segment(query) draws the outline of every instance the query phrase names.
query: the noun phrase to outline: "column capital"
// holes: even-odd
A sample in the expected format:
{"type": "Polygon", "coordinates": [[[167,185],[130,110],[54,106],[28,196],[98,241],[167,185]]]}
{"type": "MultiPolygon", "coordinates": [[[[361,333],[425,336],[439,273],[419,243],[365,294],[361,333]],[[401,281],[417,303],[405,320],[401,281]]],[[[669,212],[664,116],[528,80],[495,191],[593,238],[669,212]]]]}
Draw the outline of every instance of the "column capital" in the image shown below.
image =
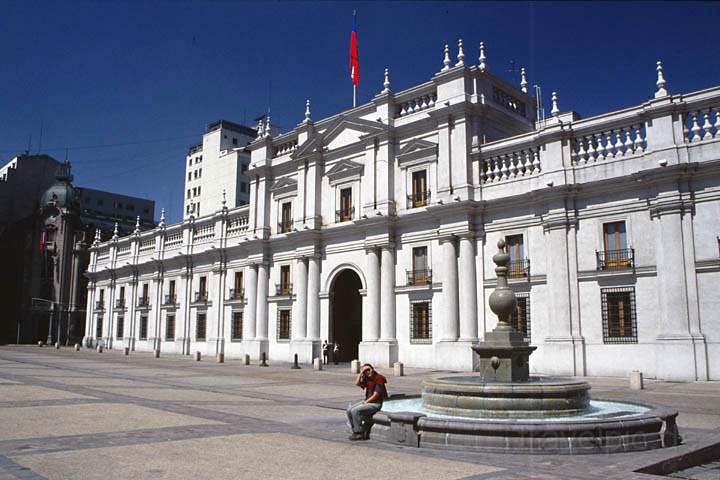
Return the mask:
{"type": "Polygon", "coordinates": [[[439,243],[441,244],[450,243],[455,243],[459,237],[457,234],[451,233],[446,233],[442,234],[439,234],[437,238],[439,243]]]}

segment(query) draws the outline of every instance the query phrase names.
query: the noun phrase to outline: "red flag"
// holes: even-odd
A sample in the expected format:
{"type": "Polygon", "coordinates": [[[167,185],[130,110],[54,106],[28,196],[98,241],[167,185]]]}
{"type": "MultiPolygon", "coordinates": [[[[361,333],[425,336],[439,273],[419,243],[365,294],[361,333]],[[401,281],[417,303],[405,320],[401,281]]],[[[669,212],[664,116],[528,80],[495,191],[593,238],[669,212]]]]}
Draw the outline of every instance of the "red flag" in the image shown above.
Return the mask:
{"type": "Polygon", "coordinates": [[[354,11],[353,18],[353,27],[350,39],[350,63],[349,65],[352,83],[356,86],[360,85],[359,84],[359,58],[358,54],[357,33],[357,29],[356,14],[354,11]]]}

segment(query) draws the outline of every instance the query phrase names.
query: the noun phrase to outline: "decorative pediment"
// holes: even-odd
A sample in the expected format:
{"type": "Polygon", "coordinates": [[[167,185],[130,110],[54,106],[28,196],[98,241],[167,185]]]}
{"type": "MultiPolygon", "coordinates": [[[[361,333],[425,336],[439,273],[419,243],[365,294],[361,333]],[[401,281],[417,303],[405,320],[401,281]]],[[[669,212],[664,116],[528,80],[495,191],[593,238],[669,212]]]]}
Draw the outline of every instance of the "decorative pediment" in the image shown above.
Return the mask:
{"type": "Polygon", "coordinates": [[[298,159],[296,158],[301,158],[314,152],[322,150],[322,139],[318,136],[313,136],[306,141],[301,145],[291,154],[291,158],[298,159]]]}
{"type": "Polygon", "coordinates": [[[331,186],[347,181],[350,181],[358,179],[362,176],[364,165],[347,159],[344,159],[339,161],[324,174],[329,178],[331,186]]]}
{"type": "Polygon", "coordinates": [[[340,115],[323,133],[323,145],[329,150],[331,150],[358,142],[368,135],[377,134],[385,132],[387,127],[385,125],[359,118],[347,118],[340,115]]]}
{"type": "Polygon", "coordinates": [[[432,162],[437,160],[438,148],[438,144],[422,139],[413,139],[404,146],[396,156],[398,164],[401,168],[406,168],[413,165],[424,163],[432,162]]]}
{"type": "Polygon", "coordinates": [[[276,198],[279,197],[292,195],[296,193],[297,189],[297,182],[294,178],[290,177],[285,177],[278,179],[270,186],[269,190],[276,198]]]}

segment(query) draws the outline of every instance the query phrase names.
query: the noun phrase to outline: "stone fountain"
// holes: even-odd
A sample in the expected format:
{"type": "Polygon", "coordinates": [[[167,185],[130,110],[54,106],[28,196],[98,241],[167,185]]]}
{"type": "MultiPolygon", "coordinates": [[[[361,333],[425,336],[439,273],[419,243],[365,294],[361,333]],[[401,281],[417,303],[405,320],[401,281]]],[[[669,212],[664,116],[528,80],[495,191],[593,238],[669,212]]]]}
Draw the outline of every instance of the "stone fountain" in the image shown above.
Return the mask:
{"type": "Polygon", "coordinates": [[[375,416],[374,436],[398,444],[496,452],[543,453],[606,453],[644,450],[679,444],[680,439],[675,423],[677,412],[669,409],[614,401],[590,400],[590,385],[585,381],[569,378],[530,376],[529,357],[537,347],[529,345],[511,325],[509,319],[517,303],[515,295],[508,285],[507,274],[510,257],[505,250],[505,240],[499,240],[497,254],[492,257],[496,265],[497,287],[489,297],[489,306],[499,319],[496,328],[485,334],[485,340],[471,347],[480,357],[479,374],[443,375],[427,379],[422,383],[422,396],[395,397],[385,402],[382,411],[375,416]]]}

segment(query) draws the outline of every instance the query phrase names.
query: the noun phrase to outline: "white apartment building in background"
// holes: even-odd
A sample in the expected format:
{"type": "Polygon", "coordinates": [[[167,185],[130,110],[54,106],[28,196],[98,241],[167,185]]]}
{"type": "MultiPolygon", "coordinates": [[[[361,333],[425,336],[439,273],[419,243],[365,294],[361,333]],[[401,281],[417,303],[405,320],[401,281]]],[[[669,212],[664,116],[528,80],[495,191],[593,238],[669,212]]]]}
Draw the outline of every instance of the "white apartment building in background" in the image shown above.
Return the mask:
{"type": "Polygon", "coordinates": [[[208,125],[201,144],[190,147],[186,158],[184,200],[183,205],[183,218],[187,219],[191,214],[197,216],[213,212],[224,205],[231,208],[247,204],[249,199],[249,179],[245,174],[250,161],[250,154],[247,146],[257,135],[256,130],[245,126],[224,120],[218,120],[208,125]]]}
{"type": "Polygon", "coordinates": [[[295,353],[303,363],[319,356],[322,340],[339,343],[342,360],[357,359],[386,367],[399,360],[407,366],[466,371],[478,369],[477,357],[469,348],[497,324],[487,301],[497,283],[492,260],[499,239],[506,239],[511,257],[510,283],[519,298],[512,322],[537,349],[530,359],[531,372],[544,374],[622,376],[639,369],[649,377],[674,380],[720,380],[720,86],[685,94],[669,94],[661,66],[648,71],[648,93],[655,92],[651,99],[625,109],[583,119],[573,111],[562,112],[554,92],[550,117],[537,121],[525,74],[517,87],[494,75],[482,50],[477,65],[468,63],[461,49],[452,61],[447,49],[439,71],[426,82],[394,93],[388,75],[372,101],[321,120],[313,121],[308,103],[303,121],[283,135],[262,127],[250,146],[250,204],[234,208],[203,196],[199,215],[189,215],[181,222],[92,246],[85,343],[181,354],[223,352],[226,358],[267,355],[270,361],[291,361],[295,353]],[[95,308],[97,298],[111,299],[107,308],[95,308]]]}

